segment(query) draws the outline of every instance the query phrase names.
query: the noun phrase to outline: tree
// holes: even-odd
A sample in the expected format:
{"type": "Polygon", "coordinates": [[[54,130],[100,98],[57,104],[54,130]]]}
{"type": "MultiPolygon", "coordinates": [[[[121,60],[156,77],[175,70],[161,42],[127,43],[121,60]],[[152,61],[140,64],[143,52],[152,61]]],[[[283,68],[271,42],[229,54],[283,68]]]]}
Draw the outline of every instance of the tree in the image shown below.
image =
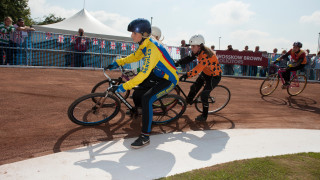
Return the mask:
{"type": "Polygon", "coordinates": [[[31,18],[31,14],[30,9],[28,6],[28,0],[1,0],[0,3],[0,22],[4,22],[3,21],[5,17],[9,16],[13,19],[13,23],[16,23],[19,18],[23,18],[25,22],[26,25],[31,25],[33,24],[33,20],[31,18]]]}
{"type": "Polygon", "coordinates": [[[63,21],[65,18],[59,17],[57,17],[53,14],[49,14],[48,16],[44,16],[44,20],[39,22],[35,22],[35,24],[40,25],[52,24],[55,23],[63,21]]]}

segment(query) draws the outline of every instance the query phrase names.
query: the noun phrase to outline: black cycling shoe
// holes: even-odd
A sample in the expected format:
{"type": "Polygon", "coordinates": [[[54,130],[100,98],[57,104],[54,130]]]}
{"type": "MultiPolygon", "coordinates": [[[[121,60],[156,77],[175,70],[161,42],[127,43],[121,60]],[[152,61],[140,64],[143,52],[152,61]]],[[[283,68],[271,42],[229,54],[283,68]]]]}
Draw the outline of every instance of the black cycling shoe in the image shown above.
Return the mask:
{"type": "Polygon", "coordinates": [[[195,120],[196,121],[203,122],[207,120],[207,117],[202,115],[200,115],[196,117],[195,120]]]}
{"type": "Polygon", "coordinates": [[[138,139],[135,140],[131,145],[132,148],[137,149],[141,148],[149,144],[150,144],[150,140],[149,136],[144,136],[146,135],[141,134],[138,139]]]}

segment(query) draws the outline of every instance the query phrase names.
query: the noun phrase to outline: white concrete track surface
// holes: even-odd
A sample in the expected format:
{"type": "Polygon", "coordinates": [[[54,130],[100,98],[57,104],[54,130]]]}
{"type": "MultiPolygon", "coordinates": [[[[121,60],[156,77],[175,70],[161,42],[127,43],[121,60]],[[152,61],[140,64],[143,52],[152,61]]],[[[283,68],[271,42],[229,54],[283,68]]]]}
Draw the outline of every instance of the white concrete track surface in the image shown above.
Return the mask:
{"type": "Polygon", "coordinates": [[[16,180],[55,179],[118,179],[122,180],[127,179],[133,180],[137,179],[154,179],[205,167],[236,160],[295,153],[304,152],[320,152],[320,130],[288,129],[233,129],[229,130],[192,131],[188,132],[164,134],[151,136],[151,144],[141,149],[131,149],[130,144],[136,139],[134,138],[115,141],[110,141],[72,150],[26,160],[0,166],[0,180],[14,179],[16,180]]]}

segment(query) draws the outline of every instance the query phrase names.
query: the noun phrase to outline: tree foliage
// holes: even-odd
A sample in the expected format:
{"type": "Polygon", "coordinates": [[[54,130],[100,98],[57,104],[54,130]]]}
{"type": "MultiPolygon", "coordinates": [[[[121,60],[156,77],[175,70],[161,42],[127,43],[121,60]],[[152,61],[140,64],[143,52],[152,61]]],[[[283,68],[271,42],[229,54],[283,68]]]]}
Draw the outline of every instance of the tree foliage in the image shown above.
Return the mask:
{"type": "Polygon", "coordinates": [[[23,18],[25,22],[26,25],[30,25],[33,24],[33,19],[32,21],[30,9],[28,6],[28,0],[1,0],[0,3],[0,22],[3,22],[5,17],[9,16],[13,19],[13,23],[16,23],[19,18],[23,18]]]}
{"type": "Polygon", "coordinates": [[[60,17],[56,17],[54,14],[49,14],[48,16],[44,16],[44,20],[37,22],[34,23],[38,25],[43,25],[56,23],[64,20],[65,18],[60,17]]]}

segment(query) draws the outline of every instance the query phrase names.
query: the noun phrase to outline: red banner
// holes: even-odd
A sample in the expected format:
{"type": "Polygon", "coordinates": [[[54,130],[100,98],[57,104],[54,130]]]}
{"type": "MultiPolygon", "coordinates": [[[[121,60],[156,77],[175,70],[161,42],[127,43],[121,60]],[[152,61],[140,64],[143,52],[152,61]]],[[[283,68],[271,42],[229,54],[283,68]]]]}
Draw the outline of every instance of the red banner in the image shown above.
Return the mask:
{"type": "Polygon", "coordinates": [[[227,51],[217,50],[216,53],[220,64],[230,64],[241,65],[260,66],[268,66],[268,62],[267,53],[257,52],[249,52],[231,51],[227,51]]]}

